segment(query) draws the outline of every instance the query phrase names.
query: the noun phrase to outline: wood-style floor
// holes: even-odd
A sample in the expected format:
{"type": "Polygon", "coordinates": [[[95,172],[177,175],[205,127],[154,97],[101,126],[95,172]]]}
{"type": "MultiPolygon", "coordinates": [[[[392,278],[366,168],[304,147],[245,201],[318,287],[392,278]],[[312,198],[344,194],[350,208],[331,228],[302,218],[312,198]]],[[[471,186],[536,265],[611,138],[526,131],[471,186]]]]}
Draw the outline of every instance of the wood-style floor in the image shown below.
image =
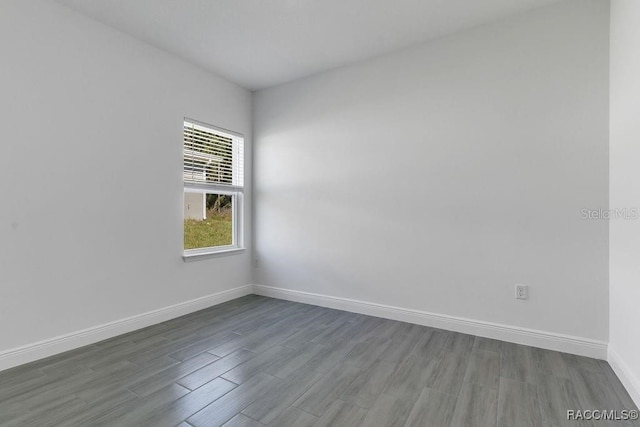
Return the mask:
{"type": "MultiPolygon", "coordinates": [[[[501,426],[594,426],[592,422],[566,421],[567,409],[636,409],[628,395],[606,362],[394,321],[256,296],[248,296],[193,314],[0,373],[0,425],[5,426],[264,426],[501,426]]],[[[598,425],[634,426],[631,422],[603,422],[598,425]]]]}

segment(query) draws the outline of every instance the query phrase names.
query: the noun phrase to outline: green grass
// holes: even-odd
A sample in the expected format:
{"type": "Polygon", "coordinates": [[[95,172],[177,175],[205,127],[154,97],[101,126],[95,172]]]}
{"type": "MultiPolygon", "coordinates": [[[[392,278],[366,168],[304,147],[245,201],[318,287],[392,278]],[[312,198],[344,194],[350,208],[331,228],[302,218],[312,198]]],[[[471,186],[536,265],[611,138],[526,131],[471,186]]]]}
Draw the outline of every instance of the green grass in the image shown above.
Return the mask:
{"type": "Polygon", "coordinates": [[[207,219],[201,221],[190,219],[184,219],[184,249],[190,249],[217,246],[232,245],[232,218],[230,210],[219,214],[212,211],[207,212],[207,219]]]}

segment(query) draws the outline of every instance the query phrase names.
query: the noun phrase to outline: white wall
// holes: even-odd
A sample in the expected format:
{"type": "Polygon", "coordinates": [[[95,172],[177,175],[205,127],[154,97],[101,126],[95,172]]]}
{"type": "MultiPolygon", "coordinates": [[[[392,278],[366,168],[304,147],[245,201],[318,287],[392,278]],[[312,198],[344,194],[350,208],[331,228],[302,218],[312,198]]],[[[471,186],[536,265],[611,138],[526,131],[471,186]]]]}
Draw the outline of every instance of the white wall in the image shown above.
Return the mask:
{"type": "MultiPolygon", "coordinates": [[[[185,116],[245,134],[247,145],[251,143],[251,93],[114,30],[97,23],[51,1],[2,0],[0,10],[0,196],[0,351],[161,308],[250,283],[251,261],[250,253],[186,263],[182,259],[182,129],[185,116]]],[[[252,171],[249,146],[246,172],[252,171]]]]}
{"type": "Polygon", "coordinates": [[[581,219],[581,209],[607,209],[608,200],[608,2],[598,0],[565,2],[383,57],[256,93],[254,101],[256,246],[258,263],[254,278],[260,284],[353,299],[603,341],[608,339],[608,223],[581,219]],[[530,284],[530,300],[514,300],[514,283],[530,284]]]}
{"type": "MultiPolygon", "coordinates": [[[[614,0],[611,7],[610,112],[610,209],[640,208],[640,79],[640,2],[634,0],[614,0]]],[[[640,220],[617,219],[610,222],[610,350],[612,364],[640,407],[640,311],[638,306],[640,299],[640,220]]]]}

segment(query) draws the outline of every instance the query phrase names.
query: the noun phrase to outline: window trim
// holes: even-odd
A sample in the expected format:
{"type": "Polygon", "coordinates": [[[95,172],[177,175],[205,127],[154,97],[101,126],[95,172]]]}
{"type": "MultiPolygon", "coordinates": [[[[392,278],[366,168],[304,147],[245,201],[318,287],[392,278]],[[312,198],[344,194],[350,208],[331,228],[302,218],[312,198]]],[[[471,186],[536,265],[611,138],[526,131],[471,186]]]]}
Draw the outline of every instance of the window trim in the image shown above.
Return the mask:
{"type": "Polygon", "coordinates": [[[242,138],[244,141],[245,137],[242,133],[236,132],[231,130],[216,126],[187,117],[184,117],[183,122],[188,122],[195,125],[200,126],[218,133],[227,134],[228,136],[242,138]]]}
{"type": "MultiPolygon", "coordinates": [[[[182,254],[183,262],[195,261],[201,259],[213,258],[244,253],[247,249],[243,247],[233,247],[225,246],[223,247],[214,247],[219,250],[197,253],[182,254]],[[227,249],[220,249],[225,248],[227,249]]],[[[194,249],[191,251],[198,251],[202,249],[194,249]]]]}
{"type": "MultiPolygon", "coordinates": [[[[183,181],[183,199],[185,193],[190,192],[196,193],[229,195],[233,197],[232,208],[232,245],[227,245],[188,249],[184,249],[184,225],[183,228],[183,258],[184,262],[205,258],[229,255],[240,253],[245,251],[244,240],[244,186],[230,185],[211,183],[212,184],[187,182],[183,181]]],[[[218,127],[185,117],[183,121],[206,128],[212,131],[229,135],[235,138],[241,138],[243,146],[242,152],[244,155],[244,147],[245,139],[243,134],[218,127]]],[[[245,159],[241,159],[243,164],[245,159]]]]}

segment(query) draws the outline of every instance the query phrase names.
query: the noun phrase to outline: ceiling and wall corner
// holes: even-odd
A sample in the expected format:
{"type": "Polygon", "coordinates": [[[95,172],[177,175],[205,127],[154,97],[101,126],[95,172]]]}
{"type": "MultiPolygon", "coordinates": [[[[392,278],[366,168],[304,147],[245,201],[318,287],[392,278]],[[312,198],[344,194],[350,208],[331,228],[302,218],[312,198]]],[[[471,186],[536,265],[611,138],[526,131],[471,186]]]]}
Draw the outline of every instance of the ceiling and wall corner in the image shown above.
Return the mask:
{"type": "Polygon", "coordinates": [[[109,0],[57,0],[57,1],[106,24],[167,51],[252,90],[265,88],[387,53],[485,23],[553,3],[559,0],[486,0],[480,1],[458,0],[407,0],[399,1],[377,0],[271,0],[267,1],[243,0],[212,1],[206,0],[109,0]]]}

